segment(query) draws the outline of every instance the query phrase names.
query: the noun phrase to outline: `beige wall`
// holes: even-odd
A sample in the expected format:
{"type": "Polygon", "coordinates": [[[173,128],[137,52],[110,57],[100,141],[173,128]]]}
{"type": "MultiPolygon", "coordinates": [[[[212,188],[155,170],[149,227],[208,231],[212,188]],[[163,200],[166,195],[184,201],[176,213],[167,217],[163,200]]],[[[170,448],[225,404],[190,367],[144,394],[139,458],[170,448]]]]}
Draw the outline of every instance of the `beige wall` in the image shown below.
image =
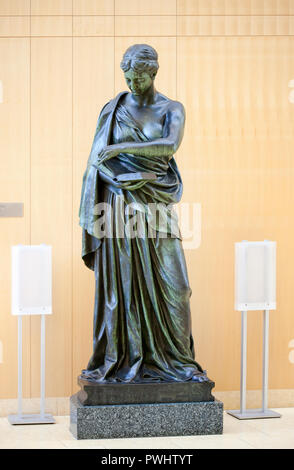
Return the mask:
{"type": "MultiPolygon", "coordinates": [[[[277,241],[277,310],[270,315],[270,359],[269,388],[274,389],[294,389],[294,288],[293,262],[294,258],[293,180],[294,106],[289,99],[294,72],[294,0],[287,0],[62,0],[0,0],[0,78],[3,88],[3,101],[0,105],[0,202],[24,202],[24,218],[0,219],[0,340],[4,350],[0,362],[0,398],[14,398],[17,393],[17,320],[10,315],[10,246],[18,243],[31,244],[47,243],[53,246],[53,283],[54,315],[47,319],[47,397],[66,397],[76,390],[76,377],[86,365],[91,352],[94,276],[83,264],[81,257],[81,229],[78,224],[78,211],[82,179],[100,109],[116,93],[126,88],[119,65],[123,51],[134,42],[148,42],[159,51],[160,67],[156,83],[157,89],[184,104],[188,113],[184,141],[176,157],[184,182],[183,202],[200,203],[202,225],[201,242],[198,248],[185,250],[193,293],[191,301],[193,328],[197,358],[215,382],[217,391],[239,390],[240,313],[234,311],[234,241],[271,239],[277,241]]],[[[39,318],[26,318],[24,322],[24,392],[26,397],[39,396],[39,318]]],[[[248,389],[257,389],[261,386],[262,312],[250,312],[248,329],[248,389]]]]}

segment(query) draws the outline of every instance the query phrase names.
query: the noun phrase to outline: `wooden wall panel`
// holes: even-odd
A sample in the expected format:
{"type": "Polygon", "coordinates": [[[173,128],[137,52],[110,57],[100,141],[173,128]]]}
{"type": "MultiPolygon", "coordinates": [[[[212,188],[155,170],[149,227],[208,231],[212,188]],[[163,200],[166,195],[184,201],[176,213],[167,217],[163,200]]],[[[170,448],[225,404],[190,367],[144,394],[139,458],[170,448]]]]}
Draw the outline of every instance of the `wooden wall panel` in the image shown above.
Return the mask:
{"type": "Polygon", "coordinates": [[[177,0],[177,11],[178,15],[259,15],[289,15],[294,14],[294,7],[293,0],[177,0]]]}
{"type": "Polygon", "coordinates": [[[72,36],[72,16],[31,16],[31,36],[72,36]]]}
{"type": "Polygon", "coordinates": [[[114,0],[73,0],[73,15],[114,15],[114,0]]]}
{"type": "MultiPolygon", "coordinates": [[[[48,318],[46,324],[46,390],[47,396],[70,396],[72,380],[72,219],[73,215],[72,202],[72,38],[32,38],[31,43],[31,171],[32,175],[31,188],[31,210],[32,214],[31,233],[31,244],[44,243],[52,245],[53,267],[53,315],[48,318]]],[[[39,396],[39,358],[40,318],[32,318],[32,334],[34,339],[31,346],[32,375],[32,396],[39,396]]]]}
{"type": "MultiPolygon", "coordinates": [[[[94,296],[94,273],[85,267],[81,258],[81,229],[77,222],[83,174],[91,147],[98,115],[103,105],[117,93],[127,89],[119,64],[127,47],[135,43],[149,43],[158,50],[160,67],[155,84],[157,89],[169,97],[184,102],[187,114],[185,138],[176,157],[184,182],[183,202],[198,204],[201,209],[201,236],[199,248],[185,250],[192,291],[192,319],[197,358],[215,381],[217,390],[239,390],[240,314],[234,311],[234,243],[243,239],[254,240],[271,239],[277,241],[277,295],[278,309],[270,314],[270,388],[292,389],[293,365],[289,360],[289,345],[294,340],[292,271],[293,206],[294,64],[294,0],[150,0],[0,0],[0,54],[3,101],[0,105],[1,162],[0,201],[24,201],[25,217],[20,219],[0,219],[1,231],[0,246],[3,256],[0,272],[0,295],[3,313],[0,318],[0,339],[4,347],[4,361],[0,366],[0,398],[16,397],[17,374],[16,321],[10,314],[10,245],[18,243],[47,243],[53,246],[53,289],[54,315],[47,318],[47,396],[69,396],[76,388],[76,379],[91,355],[94,296]]],[[[39,317],[24,321],[24,391],[26,396],[39,396],[39,317]]],[[[249,314],[248,337],[248,385],[251,390],[261,387],[261,311],[249,314]]]]}
{"type": "MultiPolygon", "coordinates": [[[[277,388],[282,380],[284,388],[292,388],[291,365],[286,356],[288,343],[294,331],[294,319],[287,315],[285,296],[289,299],[283,279],[292,276],[285,261],[294,225],[291,216],[294,199],[292,180],[294,169],[291,153],[294,125],[293,110],[289,108],[287,84],[289,77],[293,76],[294,59],[291,51],[294,45],[293,38],[272,38],[271,45],[266,38],[179,38],[177,54],[178,74],[178,99],[185,104],[187,115],[186,133],[178,157],[185,187],[183,200],[199,202],[202,208],[202,241],[199,249],[187,252],[190,279],[194,293],[192,300],[195,339],[200,360],[217,383],[217,390],[234,390],[239,386],[240,314],[234,311],[234,242],[244,239],[253,240],[276,239],[278,248],[277,311],[271,313],[270,374],[270,387],[277,388]],[[188,81],[194,84],[194,88],[185,86],[188,81]],[[289,124],[293,130],[289,134],[289,124]]],[[[254,312],[249,314],[248,388],[255,389],[261,386],[261,312],[254,312]]]]}
{"type": "Polygon", "coordinates": [[[176,0],[160,0],[162,1],[154,0],[150,0],[147,2],[144,0],[115,0],[115,14],[118,15],[176,15],[176,10],[177,6],[176,4],[176,0]]]}
{"type": "Polygon", "coordinates": [[[114,36],[114,16],[107,16],[73,16],[73,36],[114,36]]]}
{"type": "MultiPolygon", "coordinates": [[[[2,99],[0,103],[0,202],[22,202],[24,206],[24,216],[20,218],[0,218],[0,246],[1,252],[0,275],[0,301],[1,305],[0,324],[0,340],[3,345],[3,363],[0,363],[0,398],[17,397],[17,317],[11,316],[11,245],[30,244],[30,115],[29,111],[30,87],[30,53],[29,40],[24,38],[8,38],[0,40],[0,63],[2,91],[2,99]]],[[[30,396],[30,317],[23,320],[23,391],[25,396],[30,396]]]]}
{"type": "Polygon", "coordinates": [[[176,16],[115,16],[115,35],[118,36],[176,36],[176,16]]]}
{"type": "Polygon", "coordinates": [[[93,319],[95,287],[95,277],[94,272],[88,269],[81,258],[81,245],[82,229],[79,225],[79,219],[78,215],[79,209],[83,174],[86,168],[87,162],[95,132],[98,116],[102,108],[114,95],[114,38],[75,38],[73,44],[73,82],[74,86],[73,91],[73,250],[72,254],[73,260],[73,383],[73,391],[77,390],[77,377],[86,366],[92,353],[93,319]]]}
{"type": "Polygon", "coordinates": [[[29,36],[30,32],[30,18],[22,16],[2,16],[0,19],[0,37],[20,37],[29,36]]]}
{"type": "Polygon", "coordinates": [[[180,36],[272,36],[294,35],[294,16],[222,16],[177,16],[177,34],[180,36]]]}
{"type": "Polygon", "coordinates": [[[30,0],[0,0],[0,15],[30,15],[30,0]]]}
{"type": "Polygon", "coordinates": [[[31,15],[72,15],[72,4],[73,0],[31,0],[31,15]]]}

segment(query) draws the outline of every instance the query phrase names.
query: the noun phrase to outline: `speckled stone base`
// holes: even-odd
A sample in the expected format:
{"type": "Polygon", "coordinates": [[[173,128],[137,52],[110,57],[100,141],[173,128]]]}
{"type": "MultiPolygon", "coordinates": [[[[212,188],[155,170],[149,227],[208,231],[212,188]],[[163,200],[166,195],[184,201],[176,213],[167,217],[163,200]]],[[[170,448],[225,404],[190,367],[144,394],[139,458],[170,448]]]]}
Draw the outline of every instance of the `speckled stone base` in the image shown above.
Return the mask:
{"type": "Polygon", "coordinates": [[[146,437],[222,434],[223,430],[223,404],[217,400],[208,402],[164,403],[150,404],[110,405],[86,406],[81,404],[76,394],[70,398],[70,429],[73,435],[78,439],[101,439],[146,437]]]}

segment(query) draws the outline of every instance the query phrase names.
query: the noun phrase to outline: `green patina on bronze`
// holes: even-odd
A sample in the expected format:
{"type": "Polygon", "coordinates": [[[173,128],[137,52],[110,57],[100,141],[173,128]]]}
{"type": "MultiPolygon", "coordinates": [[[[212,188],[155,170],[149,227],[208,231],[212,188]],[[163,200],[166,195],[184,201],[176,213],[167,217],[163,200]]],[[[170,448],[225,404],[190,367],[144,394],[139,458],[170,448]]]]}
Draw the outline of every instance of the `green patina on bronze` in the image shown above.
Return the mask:
{"type": "Polygon", "coordinates": [[[191,294],[180,234],[173,229],[174,223],[171,205],[179,202],[182,194],[182,181],[173,155],[180,145],[184,133],[185,112],[182,104],[166,97],[155,90],[154,81],[158,68],[157,53],[152,47],[144,44],[131,46],[126,52],[121,63],[130,92],[122,92],[104,106],[99,116],[96,131],[83,182],[79,216],[82,229],[82,257],[87,267],[95,271],[96,287],[95,297],[93,354],[81,377],[96,382],[115,382],[186,381],[190,380],[207,381],[207,376],[195,359],[191,329],[190,298],[191,294]],[[167,233],[163,236],[160,222],[153,220],[154,236],[149,238],[147,213],[138,211],[143,223],[143,235],[132,238],[121,237],[118,228],[123,206],[134,202],[145,208],[151,203],[156,204],[161,203],[167,223],[167,233]],[[97,231],[97,204],[107,202],[112,211],[105,218],[110,237],[101,237],[97,231]]]}

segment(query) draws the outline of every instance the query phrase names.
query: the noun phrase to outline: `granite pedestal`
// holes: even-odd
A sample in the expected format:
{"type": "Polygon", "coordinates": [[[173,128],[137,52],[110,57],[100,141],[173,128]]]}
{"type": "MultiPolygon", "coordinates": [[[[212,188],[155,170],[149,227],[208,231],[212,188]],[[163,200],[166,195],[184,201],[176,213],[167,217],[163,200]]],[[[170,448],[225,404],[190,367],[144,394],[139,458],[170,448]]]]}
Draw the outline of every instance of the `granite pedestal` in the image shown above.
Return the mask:
{"type": "Polygon", "coordinates": [[[140,384],[93,384],[78,378],[82,390],[70,398],[70,430],[77,439],[106,439],[119,438],[173,436],[196,435],[221,434],[223,430],[223,404],[215,399],[211,394],[211,389],[215,384],[210,381],[198,383],[188,382],[140,384]]]}

